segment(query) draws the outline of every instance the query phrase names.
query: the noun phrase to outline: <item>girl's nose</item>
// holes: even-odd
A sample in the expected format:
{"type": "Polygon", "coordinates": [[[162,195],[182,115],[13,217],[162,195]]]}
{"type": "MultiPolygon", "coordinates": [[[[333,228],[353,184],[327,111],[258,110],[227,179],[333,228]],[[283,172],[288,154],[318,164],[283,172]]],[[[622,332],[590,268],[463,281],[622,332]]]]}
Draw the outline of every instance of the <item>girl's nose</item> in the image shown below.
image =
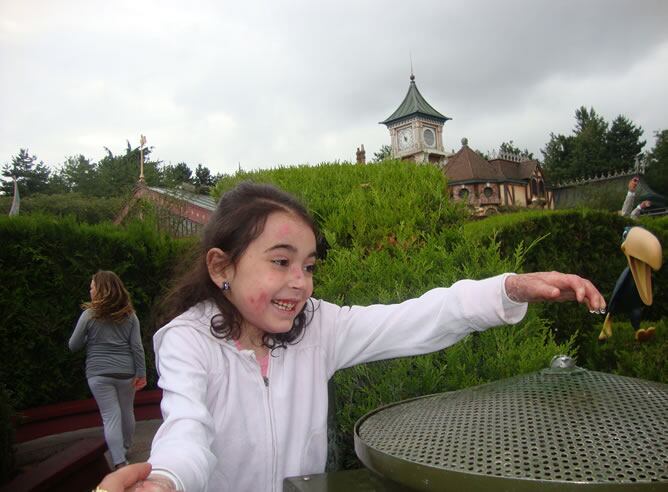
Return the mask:
{"type": "Polygon", "coordinates": [[[306,278],[304,270],[300,266],[295,266],[291,269],[290,282],[290,287],[301,289],[306,285],[306,278]]]}

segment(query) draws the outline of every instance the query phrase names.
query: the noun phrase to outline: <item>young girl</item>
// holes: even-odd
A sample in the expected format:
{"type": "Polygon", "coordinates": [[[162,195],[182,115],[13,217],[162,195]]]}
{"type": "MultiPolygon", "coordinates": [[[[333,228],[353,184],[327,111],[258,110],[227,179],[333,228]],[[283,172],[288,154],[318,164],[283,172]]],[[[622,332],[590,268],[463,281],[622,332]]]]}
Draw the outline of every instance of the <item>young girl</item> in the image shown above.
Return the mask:
{"type": "Polygon", "coordinates": [[[125,490],[244,491],[281,491],[284,477],[324,472],[326,459],[327,383],[336,370],[365,362],[437,351],[453,344],[469,333],[504,324],[520,322],[526,311],[526,301],[578,299],[592,310],[603,310],[605,301],[591,283],[579,277],[554,272],[522,275],[504,275],[480,281],[463,280],[447,288],[438,288],[400,304],[344,307],[311,298],[316,254],[316,226],[304,207],[289,195],[270,186],[244,183],[224,195],[203,234],[199,260],[168,298],[170,322],[155,334],[154,341],[164,421],[154,439],[150,456],[151,474],[147,465],[134,465],[108,476],[99,487],[110,492],[125,490]]]}
{"type": "Polygon", "coordinates": [[[139,322],[135,314],[128,292],[119,277],[111,271],[98,271],[92,278],[90,286],[90,295],[91,301],[82,305],[85,310],[80,317],[69,341],[69,348],[73,351],[86,347],[86,375],[89,386],[100,410],[103,422],[105,439],[111,454],[114,466],[118,468],[127,464],[126,452],[131,446],[135,429],[135,422],[133,405],[135,392],[146,385],[145,357],[141,340],[139,322]]]}

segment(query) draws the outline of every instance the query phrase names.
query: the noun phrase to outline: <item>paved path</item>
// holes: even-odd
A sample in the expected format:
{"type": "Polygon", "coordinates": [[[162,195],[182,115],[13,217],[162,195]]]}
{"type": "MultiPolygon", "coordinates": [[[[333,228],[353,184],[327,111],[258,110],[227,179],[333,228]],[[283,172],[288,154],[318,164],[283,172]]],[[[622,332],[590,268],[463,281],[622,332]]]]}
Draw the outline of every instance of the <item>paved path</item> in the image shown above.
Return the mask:
{"type": "MultiPolygon", "coordinates": [[[[55,454],[83,438],[103,436],[103,427],[94,427],[40,438],[17,445],[16,460],[19,468],[27,468],[55,454]]],[[[128,454],[128,460],[132,463],[146,461],[149,455],[152,439],[162,421],[159,419],[155,420],[137,421],[134,443],[128,454]]],[[[110,455],[108,450],[105,455],[111,467],[110,455]]]]}

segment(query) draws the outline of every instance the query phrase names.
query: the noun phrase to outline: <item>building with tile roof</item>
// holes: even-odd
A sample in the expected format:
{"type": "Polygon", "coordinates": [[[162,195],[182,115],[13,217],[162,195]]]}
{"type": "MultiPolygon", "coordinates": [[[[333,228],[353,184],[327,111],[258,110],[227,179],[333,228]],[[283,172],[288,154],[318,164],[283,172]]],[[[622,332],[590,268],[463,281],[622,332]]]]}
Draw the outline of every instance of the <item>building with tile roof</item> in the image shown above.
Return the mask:
{"type": "Polygon", "coordinates": [[[386,125],[390,133],[391,141],[392,157],[420,162],[441,163],[447,155],[444,149],[442,133],[444,123],[451,119],[434,109],[424,98],[419,91],[415,82],[415,77],[411,72],[408,92],[399,107],[386,119],[380,123],[386,125]]]}
{"type": "Polygon", "coordinates": [[[216,207],[216,201],[210,196],[196,193],[195,189],[185,185],[176,189],[171,189],[147,186],[144,180],[140,178],[136,185],[131,198],[113,222],[120,225],[130,217],[142,218],[146,215],[145,203],[149,203],[155,214],[159,228],[167,232],[174,237],[182,237],[196,235],[207,222],[216,207]]]}
{"type": "Polygon", "coordinates": [[[546,186],[543,171],[538,161],[513,154],[500,152],[488,160],[469,147],[468,140],[464,137],[460,150],[448,158],[443,168],[448,184],[449,193],[453,200],[463,202],[474,208],[479,215],[486,215],[498,212],[501,207],[509,207],[554,208],[554,195],[546,186]]]}

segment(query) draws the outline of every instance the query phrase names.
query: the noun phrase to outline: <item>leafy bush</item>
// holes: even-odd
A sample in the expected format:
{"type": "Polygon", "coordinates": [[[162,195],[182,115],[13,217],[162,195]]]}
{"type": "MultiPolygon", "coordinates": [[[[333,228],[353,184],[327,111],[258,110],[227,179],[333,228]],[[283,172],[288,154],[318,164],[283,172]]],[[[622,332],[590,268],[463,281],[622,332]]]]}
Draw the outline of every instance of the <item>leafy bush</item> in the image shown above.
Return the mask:
{"type": "Polygon", "coordinates": [[[425,233],[432,233],[462,222],[465,217],[465,210],[445,200],[446,184],[442,172],[434,166],[428,166],[401,161],[386,161],[378,164],[361,165],[345,164],[322,164],[318,166],[302,166],[252,172],[240,172],[233,176],[227,176],[218,181],[213,193],[217,197],[240,182],[247,181],[272,183],[297,196],[309,207],[330,247],[348,248],[354,245],[370,248],[380,247],[387,242],[420,241],[425,233]]]}
{"type": "Polygon", "coordinates": [[[578,365],[588,368],[596,368],[596,370],[632,377],[656,381],[668,384],[668,361],[665,356],[668,352],[668,323],[664,320],[656,322],[645,321],[641,323],[641,328],[656,327],[655,337],[643,343],[638,343],[634,337],[635,331],[629,322],[613,322],[613,336],[602,343],[593,338],[586,340],[578,351],[583,356],[578,356],[578,365]]]}
{"type": "MultiPolygon", "coordinates": [[[[523,271],[555,270],[579,274],[592,280],[609,301],[618,277],[627,266],[626,258],[620,249],[622,232],[627,225],[640,225],[651,231],[664,246],[664,267],[653,275],[654,304],[643,309],[643,320],[664,320],[668,312],[668,271],[665,266],[668,249],[668,217],[656,218],[644,218],[638,223],[611,213],[583,209],[577,210],[499,216],[466,225],[463,229],[466,237],[500,243],[501,256],[511,254],[516,248],[532,242],[537,244],[526,253],[523,271]]],[[[549,322],[558,343],[569,340],[574,336],[580,362],[589,369],[604,371],[614,371],[624,375],[660,380],[666,379],[666,368],[660,351],[650,351],[644,354],[648,359],[636,356],[639,350],[637,342],[619,345],[616,338],[608,344],[600,344],[597,339],[604,320],[602,316],[589,313],[574,303],[544,303],[539,305],[540,316],[549,322]],[[645,365],[657,370],[642,370],[645,365]],[[663,370],[663,376],[655,372],[663,370]]],[[[615,322],[625,319],[621,315],[615,317],[615,322]]]]}
{"type": "Polygon", "coordinates": [[[11,388],[18,409],[61,401],[89,397],[83,369],[85,357],[83,351],[72,355],[66,344],[81,311],[79,304],[88,298],[88,288],[92,274],[99,269],[111,269],[120,275],[129,290],[141,323],[151,384],[155,382],[149,311],[155,300],[163,291],[180,250],[178,244],[155,232],[149,224],[136,223],[123,230],[110,224],[95,225],[79,224],[72,218],[62,219],[36,215],[37,216],[0,217],[0,235],[4,239],[0,255],[0,310],[3,314],[0,326],[0,344],[3,348],[3,362],[0,368],[0,382],[11,388]]]}
{"type": "MultiPolygon", "coordinates": [[[[92,224],[107,221],[112,221],[120,211],[122,205],[127,199],[123,197],[95,197],[74,193],[47,195],[40,194],[21,198],[20,205],[20,215],[41,214],[63,217],[69,216],[73,217],[78,221],[92,224]]],[[[0,199],[0,210],[7,213],[11,207],[12,197],[3,195],[0,199]]]]}

